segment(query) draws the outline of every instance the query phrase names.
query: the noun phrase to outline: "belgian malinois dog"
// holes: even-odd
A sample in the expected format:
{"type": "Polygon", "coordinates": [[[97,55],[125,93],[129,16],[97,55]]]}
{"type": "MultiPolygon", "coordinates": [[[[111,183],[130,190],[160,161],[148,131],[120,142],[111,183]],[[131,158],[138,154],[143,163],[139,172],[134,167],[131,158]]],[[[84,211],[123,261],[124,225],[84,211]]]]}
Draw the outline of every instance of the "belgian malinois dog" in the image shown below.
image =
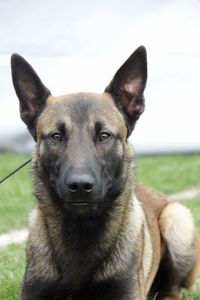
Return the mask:
{"type": "Polygon", "coordinates": [[[145,48],[141,45],[119,69],[103,94],[87,93],[77,93],[54,97],[43,84],[34,70],[21,56],[14,54],[11,59],[13,83],[20,102],[21,118],[26,124],[36,143],[33,159],[34,189],[36,206],[30,217],[26,269],[19,300],[143,300],[150,296],[154,299],[176,300],[181,299],[181,288],[188,288],[193,285],[199,264],[199,240],[192,217],[188,209],[178,203],[170,202],[162,195],[136,182],[133,173],[133,151],[127,140],[135,126],[137,120],[144,109],[144,93],[147,77],[147,61],[145,48]]]}

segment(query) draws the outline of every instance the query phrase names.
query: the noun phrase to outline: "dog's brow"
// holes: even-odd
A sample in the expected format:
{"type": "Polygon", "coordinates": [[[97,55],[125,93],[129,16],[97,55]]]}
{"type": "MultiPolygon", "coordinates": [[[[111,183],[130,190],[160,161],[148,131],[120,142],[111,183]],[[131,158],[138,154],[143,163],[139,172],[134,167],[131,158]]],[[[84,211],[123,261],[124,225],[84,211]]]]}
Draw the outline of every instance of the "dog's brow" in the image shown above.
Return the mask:
{"type": "Polygon", "coordinates": [[[101,121],[97,121],[95,124],[95,130],[97,134],[104,126],[105,128],[105,123],[101,121]]]}
{"type": "Polygon", "coordinates": [[[42,139],[46,139],[52,132],[57,130],[58,131],[61,133],[62,133],[63,136],[66,135],[66,126],[64,122],[59,122],[55,124],[54,128],[46,128],[48,129],[40,133],[40,138],[42,139]]]}
{"type": "Polygon", "coordinates": [[[63,122],[58,122],[57,125],[58,130],[64,135],[66,132],[66,124],[63,122]]]}

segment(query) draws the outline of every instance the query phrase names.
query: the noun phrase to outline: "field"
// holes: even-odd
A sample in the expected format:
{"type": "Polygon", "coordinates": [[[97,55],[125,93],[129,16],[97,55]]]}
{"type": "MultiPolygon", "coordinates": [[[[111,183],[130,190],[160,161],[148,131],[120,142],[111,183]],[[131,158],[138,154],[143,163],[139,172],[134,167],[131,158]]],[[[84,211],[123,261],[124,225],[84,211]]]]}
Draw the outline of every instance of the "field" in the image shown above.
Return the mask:
{"type": "MultiPolygon", "coordinates": [[[[135,169],[138,179],[148,185],[152,186],[158,190],[168,194],[179,192],[190,188],[200,186],[200,154],[185,154],[183,155],[173,155],[151,156],[138,157],[136,160],[135,169]]],[[[32,195],[31,178],[31,167],[29,164],[16,174],[0,185],[0,234],[8,232],[14,229],[21,229],[27,227],[27,216],[34,204],[32,195]]],[[[16,300],[20,282],[23,276],[25,263],[24,262],[25,258],[24,254],[25,244],[13,244],[0,250],[0,300],[16,300]]],[[[0,153],[0,180],[8,173],[17,167],[25,161],[29,159],[30,155],[26,154],[0,153]]],[[[200,197],[199,195],[194,198],[184,201],[184,204],[188,206],[192,211],[197,225],[200,231],[200,197]]],[[[200,281],[199,279],[193,291],[184,295],[184,300],[200,300],[200,281]]]]}

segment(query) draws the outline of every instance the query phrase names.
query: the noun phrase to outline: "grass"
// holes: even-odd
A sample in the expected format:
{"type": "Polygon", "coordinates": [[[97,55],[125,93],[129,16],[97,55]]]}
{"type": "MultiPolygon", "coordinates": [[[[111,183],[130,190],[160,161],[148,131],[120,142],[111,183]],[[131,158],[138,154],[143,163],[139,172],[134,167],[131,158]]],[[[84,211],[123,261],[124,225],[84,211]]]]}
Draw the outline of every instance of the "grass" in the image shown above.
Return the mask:
{"type": "MultiPolygon", "coordinates": [[[[192,154],[188,155],[178,155],[146,156],[137,158],[136,169],[137,177],[146,184],[150,185],[159,190],[166,193],[174,193],[191,187],[200,185],[200,154],[192,154]]],[[[24,228],[27,224],[27,216],[33,205],[30,170],[30,166],[26,166],[14,176],[10,178],[0,186],[0,233],[13,229],[24,228]]],[[[25,264],[24,244],[18,245],[13,244],[5,249],[0,250],[0,300],[15,300],[19,290],[19,286],[23,276],[25,264]]],[[[6,153],[0,154],[0,179],[19,165],[28,159],[31,155],[6,153]]],[[[188,201],[183,202],[191,209],[197,225],[200,231],[200,195],[188,201]]],[[[184,293],[184,300],[200,300],[200,278],[194,292],[184,293]]]]}
{"type": "Polygon", "coordinates": [[[22,279],[24,273],[25,261],[25,244],[17,245],[14,244],[6,248],[6,250],[0,251],[0,299],[3,300],[16,300],[17,296],[19,292],[19,286],[22,279]]]}
{"type": "MultiPolygon", "coordinates": [[[[30,165],[27,165],[17,173],[6,181],[3,182],[0,186],[0,233],[5,232],[13,228],[18,229],[27,226],[27,215],[33,205],[32,196],[30,169],[30,165]]],[[[30,155],[24,154],[0,153],[0,179],[12,171],[16,168],[21,164],[30,158],[30,155]]]]}
{"type": "Polygon", "coordinates": [[[199,279],[197,283],[195,289],[195,290],[187,292],[184,292],[183,299],[184,300],[199,300],[200,298],[200,284],[199,280],[200,281],[199,279]]]}
{"type": "Polygon", "coordinates": [[[196,225],[198,228],[200,233],[200,196],[198,196],[194,198],[186,201],[184,201],[184,205],[186,205],[191,211],[195,220],[196,225]]]}
{"type": "Polygon", "coordinates": [[[180,191],[191,187],[200,185],[200,154],[177,154],[173,155],[149,156],[139,157],[136,166],[136,172],[137,176],[142,182],[155,188],[156,189],[168,194],[180,191]]]}

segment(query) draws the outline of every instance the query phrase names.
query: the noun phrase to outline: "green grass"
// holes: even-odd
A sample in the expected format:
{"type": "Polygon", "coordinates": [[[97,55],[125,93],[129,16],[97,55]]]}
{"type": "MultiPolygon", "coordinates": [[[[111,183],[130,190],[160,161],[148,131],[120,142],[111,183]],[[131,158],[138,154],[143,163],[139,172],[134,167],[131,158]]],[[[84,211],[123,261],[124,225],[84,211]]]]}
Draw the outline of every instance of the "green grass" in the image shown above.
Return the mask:
{"type": "MultiPolygon", "coordinates": [[[[30,164],[29,164],[7,180],[3,182],[0,186],[0,233],[5,232],[13,228],[18,229],[27,226],[27,215],[33,205],[32,196],[30,169],[30,164]]],[[[22,154],[0,153],[0,179],[12,171],[16,168],[21,164],[30,158],[30,155],[22,154]]]]}
{"type": "Polygon", "coordinates": [[[191,187],[200,185],[200,154],[177,154],[173,155],[149,156],[139,157],[136,162],[136,172],[137,176],[142,182],[155,188],[156,189],[168,194],[180,191],[191,187]]]}
{"type": "MultiPolygon", "coordinates": [[[[136,173],[138,179],[148,185],[150,185],[159,190],[166,193],[172,193],[196,186],[200,186],[200,154],[189,154],[187,155],[178,155],[146,156],[137,158],[136,165],[136,173]]],[[[24,228],[27,224],[27,216],[33,204],[30,169],[30,165],[22,169],[17,174],[10,178],[0,186],[0,233],[13,229],[24,228]]],[[[24,244],[19,245],[12,245],[4,249],[0,250],[0,300],[12,300],[16,299],[19,291],[19,286],[23,276],[25,264],[24,244]]],[[[0,153],[0,179],[19,165],[28,159],[31,155],[6,153],[0,153]]],[[[192,199],[183,203],[191,209],[197,225],[200,231],[200,195],[192,199]]],[[[200,278],[194,291],[184,294],[184,300],[200,300],[200,278]]]]}
{"type": "Polygon", "coordinates": [[[184,295],[183,300],[199,300],[200,298],[200,276],[197,280],[195,287],[196,288],[191,291],[184,291],[184,295]]]}
{"type": "Polygon", "coordinates": [[[17,296],[19,292],[19,287],[23,277],[25,265],[25,245],[23,244],[19,245],[15,245],[13,244],[5,249],[0,251],[0,299],[3,300],[16,300],[17,296]]]}
{"type": "Polygon", "coordinates": [[[199,233],[200,231],[200,196],[198,196],[194,198],[186,201],[184,201],[184,205],[186,205],[191,211],[195,220],[195,222],[198,228],[199,228],[199,233]]]}

